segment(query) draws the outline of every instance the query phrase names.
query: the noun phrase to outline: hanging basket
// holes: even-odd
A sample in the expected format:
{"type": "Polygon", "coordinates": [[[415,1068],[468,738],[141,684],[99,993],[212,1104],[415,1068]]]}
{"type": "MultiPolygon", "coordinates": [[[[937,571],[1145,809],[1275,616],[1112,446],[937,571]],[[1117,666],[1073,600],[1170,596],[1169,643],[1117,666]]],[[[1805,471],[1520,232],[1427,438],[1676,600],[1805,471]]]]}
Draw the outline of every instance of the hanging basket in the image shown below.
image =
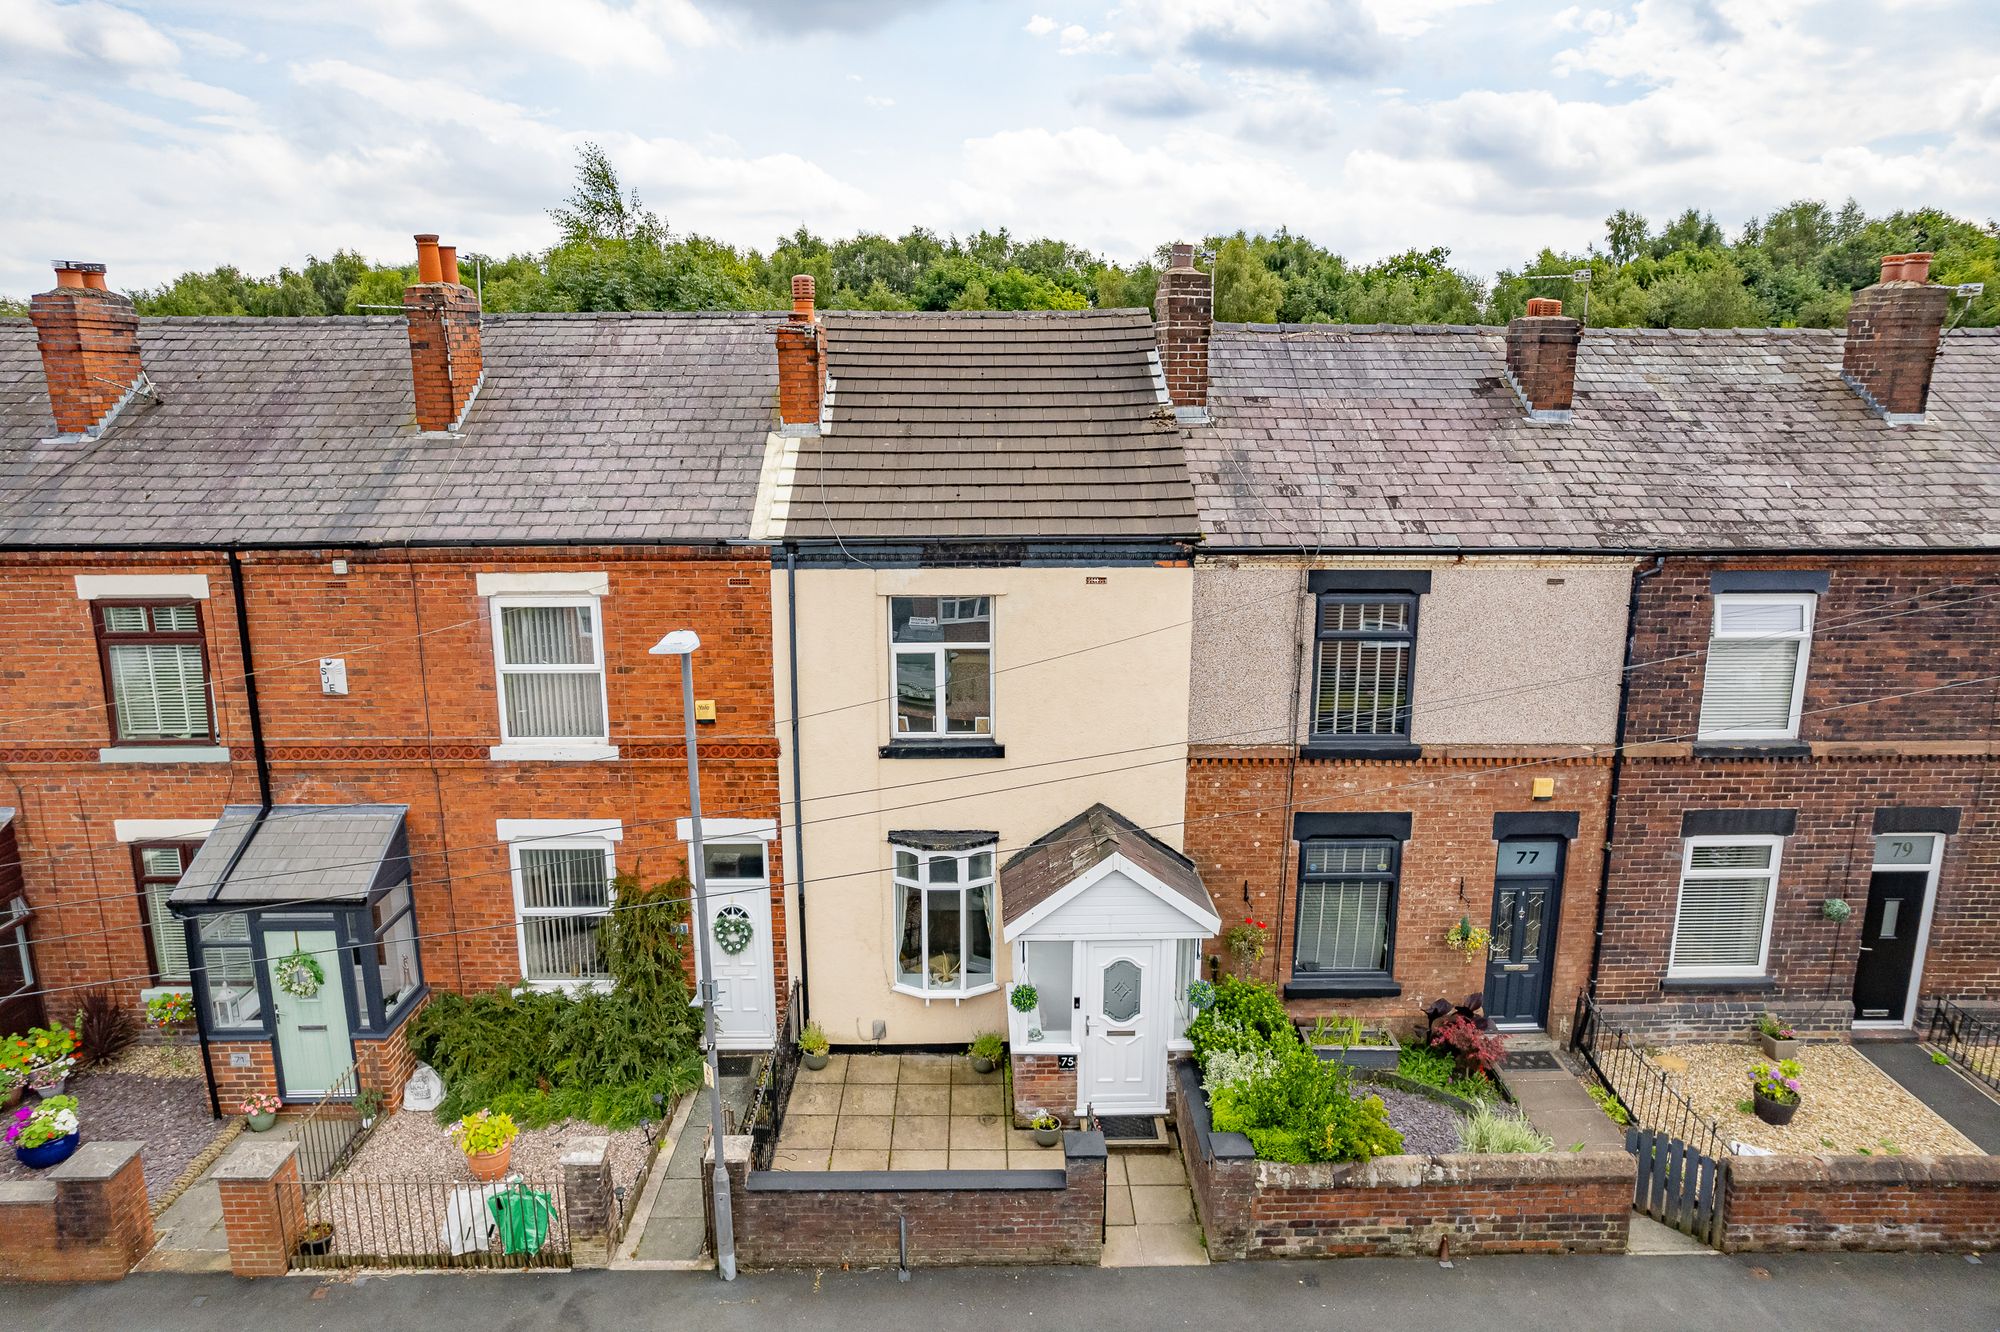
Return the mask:
{"type": "Polygon", "coordinates": [[[305,999],[315,998],[325,982],[325,972],[319,961],[310,954],[301,949],[280,960],[275,969],[274,978],[277,988],[286,994],[305,999]]]}
{"type": "Polygon", "coordinates": [[[717,913],[713,929],[713,935],[718,946],[727,954],[733,956],[741,953],[750,943],[754,934],[754,927],[747,911],[738,906],[728,906],[717,913]]]}

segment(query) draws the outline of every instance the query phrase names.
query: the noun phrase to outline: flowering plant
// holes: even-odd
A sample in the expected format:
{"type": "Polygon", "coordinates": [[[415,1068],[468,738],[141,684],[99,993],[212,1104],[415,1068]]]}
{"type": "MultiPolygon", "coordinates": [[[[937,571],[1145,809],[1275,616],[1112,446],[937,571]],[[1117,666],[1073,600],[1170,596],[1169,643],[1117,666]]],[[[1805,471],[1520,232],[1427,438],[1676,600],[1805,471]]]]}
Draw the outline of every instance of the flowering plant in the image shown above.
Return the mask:
{"type": "Polygon", "coordinates": [[[462,1118],[450,1131],[453,1138],[468,1156],[488,1154],[502,1150],[518,1133],[518,1127],[508,1114],[482,1109],[462,1118]]]}
{"type": "Polygon", "coordinates": [[[1789,1025],[1782,1022],[1773,1013],[1765,1012],[1758,1018],[1758,1028],[1762,1034],[1778,1040],[1789,1040],[1796,1039],[1796,1030],[1789,1025]]]}
{"type": "Polygon", "coordinates": [[[1239,973],[1246,971],[1265,956],[1269,925],[1253,917],[1229,929],[1223,938],[1239,973]]]}
{"type": "Polygon", "coordinates": [[[1768,1100],[1782,1104],[1794,1104],[1800,1100],[1802,1089],[1800,1066],[1797,1061],[1788,1059],[1779,1062],[1775,1068],[1765,1064],[1758,1064],[1751,1069],[1754,1093],[1768,1100]]]}
{"type": "Polygon", "coordinates": [[[25,1105],[19,1108],[6,1132],[6,1141],[19,1148],[37,1148],[76,1132],[80,1122],[76,1111],[77,1101],[73,1096],[52,1096],[31,1107],[25,1105]]]}
{"type": "Polygon", "coordinates": [[[266,1092],[254,1094],[247,1098],[239,1108],[239,1113],[245,1116],[255,1116],[265,1114],[275,1114],[282,1108],[282,1102],[276,1094],[266,1092]]]}
{"type": "Polygon", "coordinates": [[[194,1016],[191,997],[185,992],[176,990],[156,995],[147,1001],[147,1021],[161,1032],[168,1032],[176,1027],[191,1021],[194,1016]]]}
{"type": "Polygon", "coordinates": [[[1488,929],[1473,925],[1467,916],[1462,915],[1460,920],[1447,931],[1445,941],[1448,946],[1463,953],[1469,960],[1485,952],[1491,943],[1491,934],[1488,929]]]}
{"type": "Polygon", "coordinates": [[[24,1082],[34,1087],[52,1086],[61,1081],[75,1066],[78,1041],[75,1031],[60,1024],[31,1028],[24,1034],[10,1036],[0,1050],[0,1086],[9,1087],[24,1082]]]}

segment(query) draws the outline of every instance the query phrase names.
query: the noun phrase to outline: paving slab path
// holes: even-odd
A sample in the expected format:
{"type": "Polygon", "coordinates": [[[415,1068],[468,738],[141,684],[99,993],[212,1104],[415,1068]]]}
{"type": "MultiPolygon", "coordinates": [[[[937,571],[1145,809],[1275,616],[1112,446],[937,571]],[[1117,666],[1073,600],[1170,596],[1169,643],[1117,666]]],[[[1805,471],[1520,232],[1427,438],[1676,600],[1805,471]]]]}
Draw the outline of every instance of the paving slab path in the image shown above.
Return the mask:
{"type": "MultiPolygon", "coordinates": [[[[1549,1044],[1543,1047],[1555,1054],[1556,1069],[1502,1068],[1502,1076],[1522,1112],[1539,1131],[1553,1140],[1557,1150],[1569,1150],[1581,1142],[1583,1151],[1625,1151],[1625,1130],[1611,1121],[1586,1091],[1578,1073],[1566,1063],[1572,1057],[1549,1044]]],[[[1530,1048],[1519,1038],[1510,1041],[1510,1049],[1530,1048]]]]}
{"type": "MultiPolygon", "coordinates": [[[[663,1176],[654,1192],[649,1212],[633,1220],[643,1231],[630,1256],[644,1263],[696,1263],[704,1257],[706,1240],[705,1201],[700,1172],[710,1124],[710,1099],[705,1088],[694,1091],[688,1113],[675,1139],[666,1151],[663,1176]]],[[[754,1084],[750,1076],[724,1073],[720,1084],[726,1112],[740,1121],[754,1096],[754,1084]]]]}

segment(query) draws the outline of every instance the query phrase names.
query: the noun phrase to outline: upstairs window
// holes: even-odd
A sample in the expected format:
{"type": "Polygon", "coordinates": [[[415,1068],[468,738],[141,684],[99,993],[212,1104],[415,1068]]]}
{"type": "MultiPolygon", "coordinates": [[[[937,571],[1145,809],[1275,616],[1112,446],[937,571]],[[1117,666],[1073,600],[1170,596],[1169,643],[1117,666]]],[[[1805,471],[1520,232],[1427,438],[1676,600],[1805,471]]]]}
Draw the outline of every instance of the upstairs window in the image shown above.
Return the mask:
{"type": "Polygon", "coordinates": [[[212,735],[200,615],[195,602],[118,604],[99,601],[93,604],[115,740],[128,743],[179,743],[210,740],[212,735]]]}
{"type": "Polygon", "coordinates": [[[1765,973],[1782,838],[1774,836],[1722,836],[1686,838],[1669,973],[1673,977],[1757,977],[1765,973]]]}
{"type": "Polygon", "coordinates": [[[500,688],[502,737],[508,742],[604,742],[608,741],[606,692],[599,600],[591,595],[554,598],[494,597],[496,659],[500,688]]]}
{"type": "Polygon", "coordinates": [[[982,848],[952,851],[932,851],[896,846],[894,873],[897,929],[897,987],[928,996],[957,997],[994,988],[995,849],[990,845],[982,848]]]}
{"type": "Polygon", "coordinates": [[[522,973],[528,984],[557,985],[606,982],[610,979],[599,948],[599,930],[612,905],[612,854],[609,842],[592,840],[554,841],[538,838],[533,845],[512,846],[522,973]]]}
{"type": "Polygon", "coordinates": [[[897,739],[992,735],[992,598],[979,596],[891,597],[891,646],[896,706],[895,735],[897,739]]]}
{"type": "Polygon", "coordinates": [[[1333,744],[1407,740],[1410,734],[1411,690],[1416,624],[1416,597],[1407,595],[1329,593],[1319,596],[1311,741],[1333,744]]]}
{"type": "Polygon", "coordinates": [[[1698,733],[1702,741],[1796,739],[1802,705],[1816,600],[1813,595],[1785,593],[1716,594],[1702,693],[1698,733]]]}
{"type": "Polygon", "coordinates": [[[146,924],[150,962],[156,984],[185,984],[191,979],[184,922],[174,916],[168,904],[172,893],[198,849],[199,843],[158,843],[134,846],[134,852],[142,913],[146,924]]]}
{"type": "Polygon", "coordinates": [[[1392,839],[1315,839],[1304,844],[1299,896],[1293,970],[1296,978],[1322,978],[1343,973],[1387,977],[1392,969],[1393,934],[1398,892],[1400,843],[1392,839]]]}

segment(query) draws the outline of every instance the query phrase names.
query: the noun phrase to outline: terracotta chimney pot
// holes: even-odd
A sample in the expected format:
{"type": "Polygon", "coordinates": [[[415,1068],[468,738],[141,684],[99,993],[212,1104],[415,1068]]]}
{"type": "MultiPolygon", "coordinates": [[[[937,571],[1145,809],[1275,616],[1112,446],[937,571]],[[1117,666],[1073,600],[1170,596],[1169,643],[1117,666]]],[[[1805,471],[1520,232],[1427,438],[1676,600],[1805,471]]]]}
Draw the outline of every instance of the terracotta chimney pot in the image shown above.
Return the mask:
{"type": "Polygon", "coordinates": [[[457,247],[440,245],[438,249],[442,280],[449,283],[457,284],[461,282],[457,261],[457,247]]]}
{"type": "Polygon", "coordinates": [[[433,284],[443,281],[437,234],[416,234],[415,239],[418,255],[418,282],[422,284],[433,284]]]}

